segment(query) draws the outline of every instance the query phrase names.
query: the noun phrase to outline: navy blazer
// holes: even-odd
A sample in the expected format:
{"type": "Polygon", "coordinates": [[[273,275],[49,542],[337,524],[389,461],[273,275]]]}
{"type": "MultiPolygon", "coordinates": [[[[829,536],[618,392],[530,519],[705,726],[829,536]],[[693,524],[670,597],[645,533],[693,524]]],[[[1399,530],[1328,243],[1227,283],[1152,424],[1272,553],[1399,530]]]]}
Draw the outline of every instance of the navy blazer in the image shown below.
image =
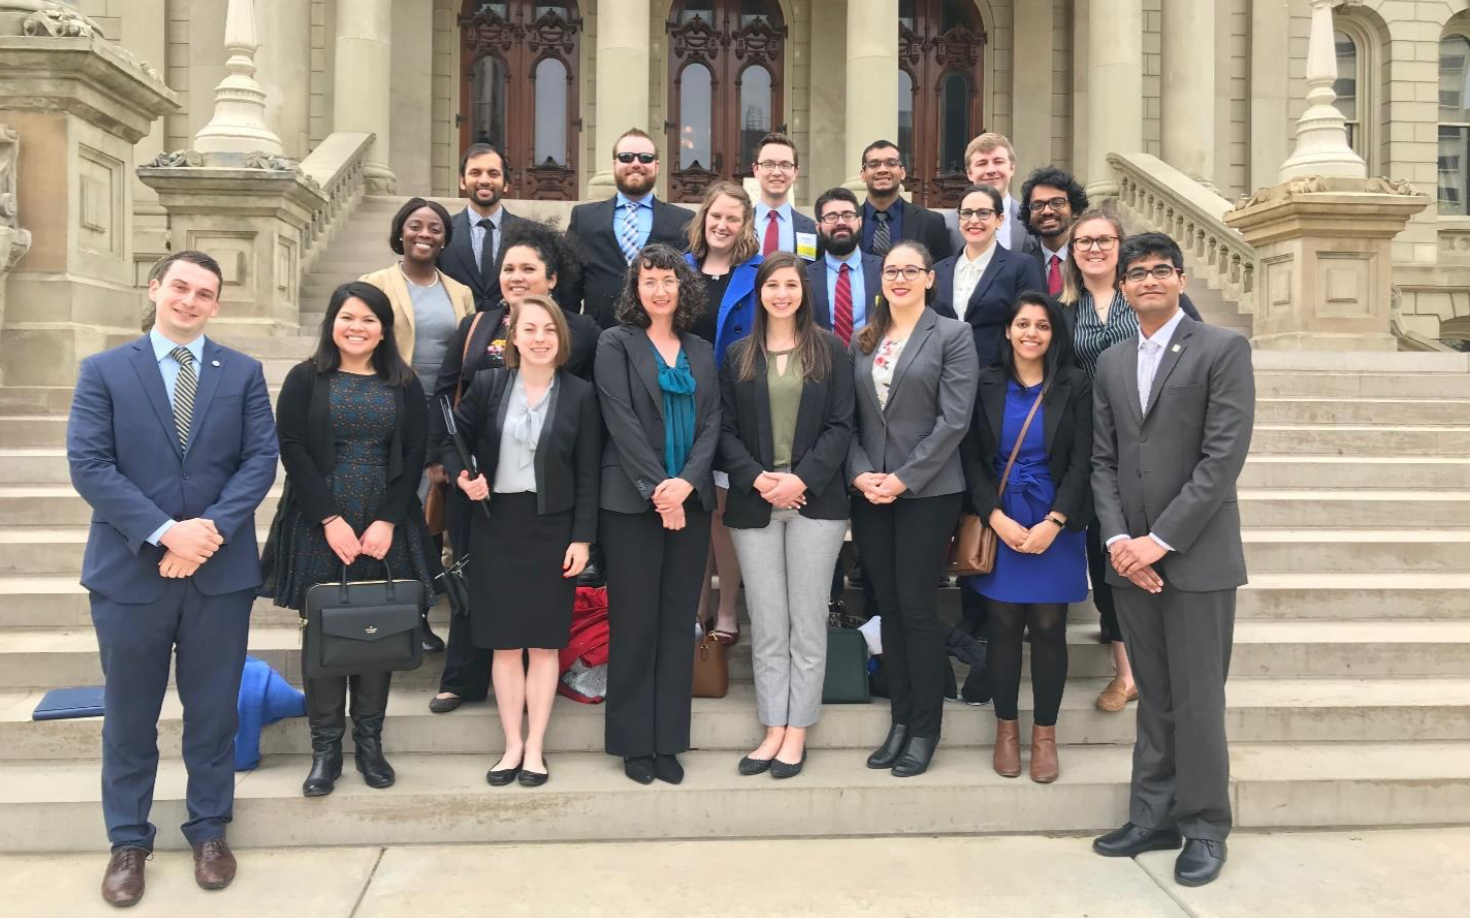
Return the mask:
{"type": "MultiPolygon", "coordinates": [[[[719,304],[707,303],[705,309],[718,309],[716,320],[715,359],[717,368],[723,364],[725,354],[730,345],[749,334],[754,323],[756,305],[755,278],[764,256],[757,253],[732,269],[732,275],[719,304]]],[[[686,253],[685,259],[697,273],[701,270],[693,255],[686,253]]]]}
{"type": "Polygon", "coordinates": [[[278,444],[261,363],[253,358],[206,339],[187,450],[181,449],[163,377],[148,335],[82,360],[68,421],[67,448],[72,484],[93,510],[80,583],[88,589],[120,604],[156,601],[167,585],[157,568],[166,550],[146,541],[167,520],[210,519],[225,542],[191,577],[204,595],[221,595],[256,588],[262,583],[254,514],[275,480],[278,444]]]}
{"type": "MultiPolygon", "coordinates": [[[[981,368],[998,362],[1000,340],[1007,310],[1021,293],[1029,291],[1045,292],[1045,283],[1035,259],[1028,255],[1010,251],[994,242],[994,253],[991,261],[973,291],[967,305],[964,321],[971,326],[981,368]]],[[[933,308],[938,314],[950,318],[959,318],[953,302],[953,286],[956,267],[960,254],[935,263],[935,297],[933,308]]]]}
{"type": "MultiPolygon", "coordinates": [[[[494,275],[486,281],[482,279],[480,268],[474,257],[468,207],[451,217],[450,242],[441,252],[436,265],[453,279],[470,288],[474,295],[476,312],[499,305],[502,297],[498,275],[494,275]]],[[[502,249],[505,238],[513,234],[516,225],[532,222],[503,210],[499,233],[502,249]]]]}
{"type": "MultiPolygon", "coordinates": [[[[616,324],[616,302],[624,287],[628,266],[613,228],[617,200],[615,196],[606,200],[576,205],[572,210],[566,232],[568,239],[573,241],[583,261],[583,273],[575,285],[565,285],[571,304],[580,301],[582,313],[592,316],[604,330],[616,324]]],[[[686,228],[694,213],[687,208],[665,202],[655,197],[652,204],[653,214],[652,228],[646,244],[665,243],[680,251],[687,250],[686,228]]]]}
{"type": "MultiPolygon", "coordinates": [[[[812,299],[813,317],[817,324],[830,331],[832,327],[832,312],[827,290],[827,263],[823,256],[807,265],[807,278],[812,299]]],[[[875,299],[881,292],[881,276],[882,258],[865,252],[861,256],[866,300],[864,317],[871,317],[875,299]]],[[[854,332],[860,329],[855,326],[854,332]]]]}

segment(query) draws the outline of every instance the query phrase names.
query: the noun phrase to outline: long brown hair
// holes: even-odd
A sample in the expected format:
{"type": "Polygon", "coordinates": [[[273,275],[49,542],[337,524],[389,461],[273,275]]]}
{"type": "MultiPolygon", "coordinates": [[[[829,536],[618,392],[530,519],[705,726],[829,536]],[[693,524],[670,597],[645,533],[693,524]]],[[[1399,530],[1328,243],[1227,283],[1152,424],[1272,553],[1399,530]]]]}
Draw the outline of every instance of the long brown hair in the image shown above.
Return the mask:
{"type": "Polygon", "coordinates": [[[736,200],[742,208],[744,225],[735,243],[731,258],[732,267],[748,260],[760,250],[754,231],[754,206],[749,196],[741,186],[731,182],[723,181],[711,185],[707,191],[687,229],[688,251],[694,256],[696,263],[702,265],[709,252],[708,244],[705,235],[705,221],[715,201],[722,196],[728,196],[736,200]]]}
{"type": "MultiPolygon", "coordinates": [[[[881,292],[881,280],[880,291],[876,297],[872,310],[863,329],[858,336],[859,346],[864,354],[869,354],[881,342],[893,325],[893,320],[890,305],[885,295],[881,292]]],[[[925,245],[912,240],[903,240],[893,245],[884,258],[885,268],[888,257],[895,252],[906,248],[915,252],[919,257],[926,271],[933,271],[933,257],[925,245]]],[[[931,304],[936,294],[935,286],[931,285],[925,291],[925,306],[931,304]]]]}
{"type": "Polygon", "coordinates": [[[1106,206],[1091,209],[1082,214],[1073,224],[1069,238],[1068,255],[1063,276],[1063,288],[1058,298],[1064,306],[1075,307],[1086,290],[1085,283],[1078,261],[1078,251],[1075,242],[1077,228],[1087,221],[1096,220],[1104,220],[1112,226],[1118,238],[1114,251],[1119,253],[1123,242],[1128,237],[1121,220],[1114,210],[1106,206]]]}
{"type": "Polygon", "coordinates": [[[791,252],[775,252],[763,260],[755,279],[754,290],[757,302],[751,334],[733,345],[737,350],[726,357],[735,360],[739,380],[750,381],[755,377],[757,354],[769,366],[766,338],[770,320],[760,294],[765,284],[776,271],[783,269],[795,270],[800,286],[800,302],[795,313],[795,356],[801,361],[804,382],[816,382],[825,379],[831,368],[831,356],[823,331],[815,322],[811,305],[810,288],[802,260],[791,252]]]}

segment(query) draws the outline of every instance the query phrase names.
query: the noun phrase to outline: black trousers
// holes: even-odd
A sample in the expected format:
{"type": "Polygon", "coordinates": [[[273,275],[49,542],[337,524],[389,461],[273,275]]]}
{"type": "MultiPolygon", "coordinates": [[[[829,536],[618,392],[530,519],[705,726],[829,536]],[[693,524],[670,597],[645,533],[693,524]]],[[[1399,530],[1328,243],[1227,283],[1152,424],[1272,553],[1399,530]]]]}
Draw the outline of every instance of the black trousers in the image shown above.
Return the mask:
{"type": "Polygon", "coordinates": [[[908,725],[910,736],[937,737],[940,733],[944,692],[944,672],[949,666],[944,643],[946,630],[938,614],[938,583],[944,568],[945,550],[960,515],[961,493],[924,498],[901,498],[888,505],[874,505],[861,498],[853,499],[852,526],[862,554],[865,576],[871,581],[880,613],[884,666],[887,671],[893,722],[908,725]]]}
{"type": "Polygon", "coordinates": [[[1094,604],[1100,614],[1104,643],[1123,642],[1123,633],[1119,624],[1113,592],[1106,582],[1106,573],[1110,565],[1109,555],[1101,540],[1100,522],[1093,520],[1086,529],[1086,551],[1089,576],[1094,604]]]}
{"type": "Polygon", "coordinates": [[[602,510],[598,537],[605,550],[609,618],[609,664],[605,722],[605,751],[622,758],[682,753],[689,748],[696,613],[710,544],[711,514],[701,509],[695,496],[685,503],[686,528],[675,531],[663,528],[660,515],[654,510],[633,514],[602,510]]]}
{"type": "Polygon", "coordinates": [[[491,677],[492,651],[475,646],[472,641],[470,617],[466,615],[453,615],[451,619],[439,691],[443,693],[452,693],[467,701],[481,701],[487,698],[491,677]]]}

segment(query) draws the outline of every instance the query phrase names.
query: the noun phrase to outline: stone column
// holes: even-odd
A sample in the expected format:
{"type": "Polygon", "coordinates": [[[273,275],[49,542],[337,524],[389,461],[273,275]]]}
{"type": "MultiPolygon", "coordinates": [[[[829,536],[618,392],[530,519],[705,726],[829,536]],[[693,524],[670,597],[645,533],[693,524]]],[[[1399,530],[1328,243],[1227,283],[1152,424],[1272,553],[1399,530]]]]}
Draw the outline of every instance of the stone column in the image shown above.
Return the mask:
{"type": "Polygon", "coordinates": [[[844,167],[850,177],[845,184],[857,191],[864,188],[860,175],[862,151],[869,143],[880,138],[898,142],[898,0],[848,0],[846,14],[846,134],[844,167]]]}
{"type": "MultiPolygon", "coordinates": [[[[608,196],[615,187],[612,170],[612,149],[616,139],[628,129],[635,127],[645,130],[655,138],[655,144],[662,148],[662,131],[648,124],[650,73],[649,31],[650,0],[599,0],[596,22],[595,144],[594,159],[597,168],[588,183],[588,197],[608,196]]],[[[675,151],[660,148],[663,172],[673,169],[675,151]]]]}
{"type": "Polygon", "coordinates": [[[1250,92],[1249,105],[1250,143],[1247,188],[1260,187],[1274,182],[1281,165],[1289,154],[1291,138],[1288,119],[1289,101],[1289,72],[1281,63],[1289,58],[1290,4],[1281,0],[1252,0],[1250,32],[1250,92]]]}
{"type": "Polygon", "coordinates": [[[396,189],[396,179],[389,165],[391,148],[392,0],[340,0],[337,4],[335,62],[333,89],[333,130],[374,134],[375,142],[369,150],[364,170],[369,194],[393,194],[396,189]]]}
{"type": "Polygon", "coordinates": [[[266,95],[254,77],[256,69],[254,57],[257,50],[254,1],[250,0],[229,0],[225,28],[226,67],[228,74],[216,88],[213,118],[195,137],[194,148],[204,154],[246,154],[254,151],[279,156],[283,151],[282,142],[266,124],[266,95]]]}
{"type": "Polygon", "coordinates": [[[1310,87],[1307,96],[1308,107],[1298,121],[1296,148],[1280,169],[1279,181],[1306,176],[1364,177],[1367,173],[1365,161],[1348,145],[1344,117],[1334,105],[1336,95],[1333,87],[1337,77],[1332,10],[1335,0],[1312,0],[1312,17],[1305,76],[1310,87]]]}
{"type": "Polygon", "coordinates": [[[1014,99],[1026,100],[1014,107],[1011,138],[1016,148],[1018,161],[1017,175],[1024,179],[1032,169],[1053,162],[1053,101],[1055,89],[1055,65],[1053,59],[1056,7],[1049,3],[1020,3],[1013,10],[1013,31],[1016,46],[1024,52],[1011,55],[1014,62],[1014,99]]]}
{"type": "Polygon", "coordinates": [[[1215,13],[1213,0],[1173,0],[1163,5],[1162,158],[1183,173],[1209,187],[1214,188],[1215,168],[1215,13]]]}
{"type": "Polygon", "coordinates": [[[1088,36],[1088,131],[1087,192],[1096,202],[1116,196],[1118,188],[1107,161],[1109,152],[1142,152],[1143,84],[1143,23],[1142,0],[1092,0],[1088,36]]]}

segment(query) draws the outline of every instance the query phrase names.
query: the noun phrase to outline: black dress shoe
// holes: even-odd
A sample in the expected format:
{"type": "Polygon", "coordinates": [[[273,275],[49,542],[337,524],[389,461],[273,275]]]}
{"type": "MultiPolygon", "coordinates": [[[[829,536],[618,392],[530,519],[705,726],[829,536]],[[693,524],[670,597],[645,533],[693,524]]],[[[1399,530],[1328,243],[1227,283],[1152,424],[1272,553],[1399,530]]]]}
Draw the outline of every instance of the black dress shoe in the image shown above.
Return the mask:
{"type": "Polygon", "coordinates": [[[544,785],[549,779],[549,766],[543,759],[543,766],[546,770],[543,772],[535,772],[522,768],[519,773],[518,781],[521,786],[528,787],[538,787],[544,785]]]}
{"type": "Polygon", "coordinates": [[[909,737],[902,753],[891,768],[892,776],[903,778],[917,776],[924,773],[931,763],[939,737],[909,737]]]}
{"type": "Polygon", "coordinates": [[[882,745],[868,757],[866,764],[869,769],[887,769],[892,767],[901,754],[908,737],[908,729],[906,725],[893,723],[882,745]]]}
{"type": "Polygon", "coordinates": [[[446,698],[440,698],[436,696],[429,701],[429,709],[432,713],[439,714],[451,712],[457,709],[462,704],[463,700],[460,696],[453,696],[446,698]]]}
{"type": "Polygon", "coordinates": [[[626,757],[624,761],[625,775],[636,782],[646,785],[651,784],[655,778],[654,759],[650,755],[640,757],[626,757]]]}
{"type": "Polygon", "coordinates": [[[601,567],[595,560],[591,560],[584,568],[578,578],[577,585],[582,587],[597,588],[606,585],[606,578],[602,571],[601,567]]]}
{"type": "Polygon", "coordinates": [[[500,787],[508,785],[516,781],[522,770],[520,763],[511,768],[488,771],[486,777],[488,783],[492,786],[500,787]]]}
{"type": "Polygon", "coordinates": [[[446,650],[445,642],[431,630],[426,620],[422,631],[421,642],[423,651],[429,653],[442,653],[446,650]]]}
{"type": "Polygon", "coordinates": [[[756,759],[749,756],[745,756],[740,760],[738,768],[739,774],[746,776],[755,776],[770,770],[772,766],[773,759],[756,759]]]}
{"type": "Polygon", "coordinates": [[[677,785],[681,783],[684,777],[684,770],[674,754],[661,754],[655,756],[653,765],[655,777],[667,783],[677,785]]]}
{"type": "Polygon", "coordinates": [[[1092,846],[1096,853],[1109,857],[1134,857],[1141,853],[1154,850],[1172,850],[1181,846],[1181,837],[1177,830],[1171,829],[1151,830],[1134,825],[1130,822],[1113,831],[1094,839],[1092,846]]]}
{"type": "Polygon", "coordinates": [[[1184,841],[1184,846],[1175,863],[1175,880],[1181,885],[1192,887],[1202,886],[1214,881],[1219,875],[1227,858],[1227,847],[1224,840],[1189,838],[1184,841]]]}
{"type": "Polygon", "coordinates": [[[773,778],[780,779],[795,777],[801,773],[806,757],[806,752],[804,748],[802,758],[797,763],[789,763],[783,762],[778,759],[773,759],[770,766],[770,770],[773,778]]]}

